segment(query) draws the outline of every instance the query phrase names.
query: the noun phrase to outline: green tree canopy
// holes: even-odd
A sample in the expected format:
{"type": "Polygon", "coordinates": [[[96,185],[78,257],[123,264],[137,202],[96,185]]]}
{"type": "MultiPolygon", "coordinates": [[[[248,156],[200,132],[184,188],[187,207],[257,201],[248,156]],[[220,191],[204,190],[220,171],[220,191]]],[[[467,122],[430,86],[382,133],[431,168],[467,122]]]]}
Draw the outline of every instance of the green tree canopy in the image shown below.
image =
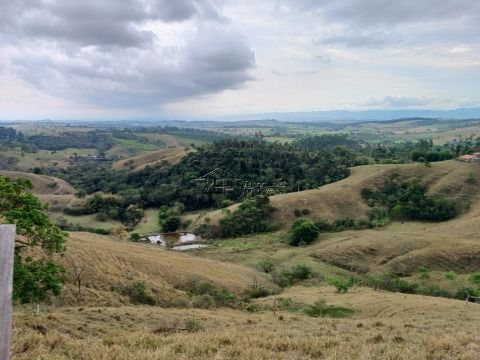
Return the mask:
{"type": "Polygon", "coordinates": [[[60,294],[61,286],[65,279],[64,270],[60,265],[56,264],[53,258],[53,254],[62,254],[65,249],[66,234],[61,231],[56,225],[51,222],[46,212],[47,206],[43,204],[32,194],[27,191],[33,187],[28,179],[19,179],[15,181],[0,175],[0,223],[15,224],[17,235],[15,246],[14,281],[13,298],[23,303],[43,301],[50,292],[55,295],[60,294]]]}

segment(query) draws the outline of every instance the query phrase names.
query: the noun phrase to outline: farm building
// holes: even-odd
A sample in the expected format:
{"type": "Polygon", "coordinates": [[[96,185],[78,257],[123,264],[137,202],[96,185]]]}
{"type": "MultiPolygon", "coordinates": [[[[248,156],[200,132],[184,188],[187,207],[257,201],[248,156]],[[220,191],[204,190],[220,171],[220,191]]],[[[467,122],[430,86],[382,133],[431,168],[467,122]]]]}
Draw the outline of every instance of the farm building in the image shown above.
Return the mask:
{"type": "Polygon", "coordinates": [[[460,158],[458,158],[462,161],[469,162],[480,162],[480,152],[476,152],[471,155],[468,155],[470,154],[460,156],[460,158]]]}

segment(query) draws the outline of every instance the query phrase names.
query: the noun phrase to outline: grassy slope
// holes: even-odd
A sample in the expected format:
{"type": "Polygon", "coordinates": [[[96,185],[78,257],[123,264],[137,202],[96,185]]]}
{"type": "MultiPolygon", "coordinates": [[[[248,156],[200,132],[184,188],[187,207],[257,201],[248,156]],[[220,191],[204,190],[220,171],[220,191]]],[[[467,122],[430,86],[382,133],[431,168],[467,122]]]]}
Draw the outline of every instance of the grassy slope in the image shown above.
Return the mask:
{"type": "MultiPolygon", "coordinates": [[[[429,185],[431,192],[443,194],[465,202],[480,195],[477,185],[470,185],[465,182],[472,171],[480,181],[480,167],[473,164],[468,164],[452,160],[448,161],[433,163],[431,167],[427,167],[422,164],[392,165],[369,165],[352,168],[352,174],[344,180],[323,186],[317,189],[278,195],[270,198],[272,205],[278,209],[274,214],[274,220],[284,229],[288,229],[295,218],[293,209],[309,209],[312,214],[308,217],[315,218],[323,217],[330,220],[347,217],[354,218],[367,217],[368,207],[360,195],[361,188],[381,185],[388,176],[396,172],[405,178],[418,177],[429,185]]],[[[210,218],[211,223],[216,223],[224,216],[222,211],[218,210],[206,214],[198,223],[206,217],[210,218]]],[[[237,205],[235,205],[229,209],[233,211],[237,205]]]]}
{"type": "MultiPolygon", "coordinates": [[[[254,282],[254,278],[262,283],[269,284],[263,274],[252,269],[233,264],[223,263],[214,260],[194,258],[186,254],[166,250],[160,247],[140,244],[120,240],[116,238],[88,233],[75,232],[70,234],[66,257],[62,260],[70,273],[72,269],[71,258],[75,259],[85,267],[86,271],[83,281],[85,285],[86,294],[85,301],[90,304],[116,305],[127,300],[111,289],[115,285],[138,281],[145,281],[159,299],[168,302],[183,293],[174,289],[184,284],[192,278],[202,279],[216,284],[221,287],[225,287],[236,293],[240,293],[254,282]]],[[[63,296],[63,301],[71,303],[73,295],[73,289],[69,286],[63,296]]]]}
{"type": "MultiPolygon", "coordinates": [[[[308,208],[312,211],[311,218],[322,217],[331,219],[348,216],[354,218],[365,216],[368,208],[361,199],[359,193],[362,187],[381,183],[388,174],[398,170],[405,177],[417,175],[430,185],[430,192],[446,194],[464,203],[470,202],[470,210],[457,218],[444,223],[426,223],[416,222],[394,223],[382,228],[358,231],[346,231],[338,233],[321,234],[319,240],[306,248],[292,248],[279,240],[287,238],[284,233],[262,235],[220,242],[216,247],[200,251],[201,255],[223,260],[254,265],[261,259],[268,259],[277,264],[305,262],[322,273],[336,271],[340,268],[360,272],[388,272],[392,271],[408,275],[415,273],[420,266],[426,266],[435,271],[445,271],[452,270],[462,273],[480,270],[480,242],[478,238],[480,231],[480,206],[478,186],[464,182],[472,171],[480,180],[480,167],[472,164],[465,164],[453,161],[433,164],[430,169],[422,165],[367,166],[353,169],[351,177],[340,182],[328,185],[319,189],[273,197],[272,202],[278,209],[274,215],[279,224],[285,224],[282,230],[287,230],[290,223],[294,220],[293,208],[308,208]],[[329,264],[333,269],[325,268],[323,264],[329,264]]],[[[217,222],[216,212],[205,215],[217,222]]]]}
{"type": "Polygon", "coordinates": [[[72,202],[76,201],[75,190],[69,183],[61,179],[49,176],[39,175],[31,173],[12,171],[0,171],[0,175],[6,176],[12,178],[12,179],[25,178],[29,179],[32,183],[33,187],[32,191],[42,202],[47,203],[51,206],[51,210],[57,211],[69,206],[72,202]]]}
{"type": "Polygon", "coordinates": [[[125,159],[120,160],[112,164],[112,168],[116,170],[129,169],[131,168],[134,172],[142,169],[147,165],[154,166],[159,164],[165,161],[170,165],[178,163],[182,158],[188,154],[189,150],[184,147],[175,147],[171,148],[165,149],[145,153],[140,155],[125,159]]]}

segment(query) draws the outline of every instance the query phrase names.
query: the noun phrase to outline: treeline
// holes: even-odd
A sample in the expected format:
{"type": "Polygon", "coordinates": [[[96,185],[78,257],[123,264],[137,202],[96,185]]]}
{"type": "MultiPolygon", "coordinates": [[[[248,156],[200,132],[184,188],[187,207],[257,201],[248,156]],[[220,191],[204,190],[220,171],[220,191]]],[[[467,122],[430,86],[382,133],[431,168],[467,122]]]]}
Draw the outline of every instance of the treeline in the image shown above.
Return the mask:
{"type": "Polygon", "coordinates": [[[299,148],[310,151],[325,150],[331,150],[336,147],[341,146],[348,148],[350,150],[358,150],[361,148],[361,144],[354,140],[350,139],[344,134],[333,134],[335,135],[330,135],[310,136],[298,139],[292,144],[299,148]]]}
{"type": "Polygon", "coordinates": [[[114,143],[114,139],[112,134],[99,131],[90,131],[88,132],[67,132],[57,135],[35,135],[28,137],[27,141],[40,149],[55,151],[63,150],[69,148],[94,148],[105,151],[112,147],[114,143]]]}
{"type": "Polygon", "coordinates": [[[17,132],[14,128],[6,127],[0,127],[0,141],[9,141],[7,142],[16,141],[21,141],[25,138],[22,132],[17,132]]]}

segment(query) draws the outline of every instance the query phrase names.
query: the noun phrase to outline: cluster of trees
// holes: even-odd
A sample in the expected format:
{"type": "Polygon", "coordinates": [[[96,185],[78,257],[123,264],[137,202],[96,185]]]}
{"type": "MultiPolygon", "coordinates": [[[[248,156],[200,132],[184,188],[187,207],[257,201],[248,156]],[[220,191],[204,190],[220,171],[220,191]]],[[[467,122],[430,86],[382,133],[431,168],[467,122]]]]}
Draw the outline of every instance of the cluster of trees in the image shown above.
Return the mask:
{"type": "Polygon", "coordinates": [[[107,150],[112,147],[114,143],[112,134],[97,130],[96,131],[82,132],[66,132],[56,135],[45,135],[41,134],[28,137],[27,141],[40,149],[50,150],[54,151],[63,150],[69,148],[95,148],[102,151],[107,150]]]}
{"type": "Polygon", "coordinates": [[[196,232],[207,238],[223,238],[243,236],[256,233],[268,232],[276,229],[276,224],[272,223],[271,217],[275,209],[271,204],[268,196],[256,196],[255,198],[246,200],[240,204],[238,208],[233,212],[227,212],[227,216],[221,219],[218,226],[214,225],[204,224],[200,225],[196,230],[196,232]]]}
{"type": "Polygon", "coordinates": [[[78,164],[63,172],[57,171],[50,174],[64,178],[75,186],[89,194],[97,192],[112,193],[122,197],[125,203],[132,204],[142,208],[149,207],[172,206],[177,202],[182,203],[189,210],[224,206],[229,201],[240,201],[246,198],[245,193],[233,192],[226,194],[213,194],[204,192],[204,185],[195,180],[217,168],[227,169],[230,177],[245,180],[269,184],[282,181],[288,184],[284,191],[297,191],[316,187],[345,178],[349,173],[349,167],[355,163],[355,155],[344,148],[335,148],[330,151],[306,151],[292,145],[272,143],[260,140],[249,140],[231,139],[220,141],[200,147],[196,152],[188,155],[177,164],[171,167],[149,167],[137,172],[109,170],[105,165],[78,164]]]}
{"type": "Polygon", "coordinates": [[[124,224],[129,228],[135,227],[143,217],[144,213],[143,209],[135,205],[125,201],[123,197],[113,195],[96,193],[92,196],[87,198],[83,201],[82,205],[74,208],[66,208],[64,212],[71,215],[98,214],[96,216],[98,220],[103,221],[110,219],[121,221],[124,224]]]}
{"type": "Polygon", "coordinates": [[[372,208],[371,217],[389,217],[393,219],[428,220],[429,221],[444,221],[453,218],[458,215],[459,211],[458,205],[455,201],[439,196],[431,196],[427,194],[427,187],[416,179],[408,181],[403,181],[396,173],[386,180],[382,187],[378,190],[367,188],[362,189],[361,193],[364,198],[372,208]]]}
{"type": "Polygon", "coordinates": [[[309,151],[326,150],[331,150],[339,146],[345,147],[351,150],[358,150],[362,147],[359,142],[348,138],[346,134],[335,134],[331,135],[325,134],[327,135],[311,136],[298,139],[293,144],[299,148],[304,149],[309,151]]]}
{"type": "Polygon", "coordinates": [[[448,160],[455,158],[455,153],[451,152],[448,148],[434,147],[432,139],[428,140],[423,139],[416,143],[414,148],[411,154],[412,161],[425,162],[432,162],[448,160]]]}
{"type": "Polygon", "coordinates": [[[475,152],[480,152],[480,136],[472,134],[464,138],[460,137],[459,139],[455,139],[452,141],[446,144],[446,147],[458,157],[458,156],[466,154],[471,154],[475,152]]]}
{"type": "Polygon", "coordinates": [[[13,141],[21,141],[25,138],[22,132],[17,132],[14,128],[6,127],[0,127],[0,141],[12,142],[13,141]]]}

